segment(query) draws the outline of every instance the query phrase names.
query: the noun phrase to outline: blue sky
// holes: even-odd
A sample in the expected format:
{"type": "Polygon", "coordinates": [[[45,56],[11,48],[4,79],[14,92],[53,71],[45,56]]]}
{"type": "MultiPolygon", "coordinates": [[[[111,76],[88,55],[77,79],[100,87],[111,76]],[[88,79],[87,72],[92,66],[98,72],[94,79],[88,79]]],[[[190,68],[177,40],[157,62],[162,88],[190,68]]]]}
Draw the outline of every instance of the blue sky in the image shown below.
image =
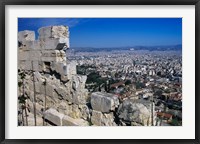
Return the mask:
{"type": "Polygon", "coordinates": [[[36,32],[36,36],[38,36],[37,30],[41,27],[45,26],[56,25],[65,25],[69,26],[70,34],[70,43],[71,47],[111,47],[134,46],[145,46],[168,45],[173,45],[182,44],[182,18],[18,18],[18,31],[27,30],[32,30],[36,32]]]}

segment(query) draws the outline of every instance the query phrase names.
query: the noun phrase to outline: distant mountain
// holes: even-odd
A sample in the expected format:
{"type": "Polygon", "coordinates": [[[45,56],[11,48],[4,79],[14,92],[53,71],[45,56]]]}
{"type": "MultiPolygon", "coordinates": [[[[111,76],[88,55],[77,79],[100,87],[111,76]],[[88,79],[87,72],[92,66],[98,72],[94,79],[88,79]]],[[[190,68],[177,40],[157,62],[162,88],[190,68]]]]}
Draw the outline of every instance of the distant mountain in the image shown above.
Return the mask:
{"type": "Polygon", "coordinates": [[[179,45],[175,45],[161,46],[133,46],[117,47],[112,47],[102,48],[86,47],[73,47],[69,48],[72,50],[72,49],[76,52],[91,52],[106,51],[122,50],[142,50],[157,51],[169,51],[173,50],[178,51],[182,50],[182,44],[177,44],[179,45]]]}

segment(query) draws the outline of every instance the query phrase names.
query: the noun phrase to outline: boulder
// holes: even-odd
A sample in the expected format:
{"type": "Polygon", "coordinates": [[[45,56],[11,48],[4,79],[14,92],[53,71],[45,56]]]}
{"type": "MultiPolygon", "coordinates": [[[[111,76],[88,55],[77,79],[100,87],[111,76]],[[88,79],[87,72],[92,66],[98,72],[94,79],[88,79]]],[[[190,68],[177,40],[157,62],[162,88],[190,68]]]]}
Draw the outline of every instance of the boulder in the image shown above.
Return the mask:
{"type": "Polygon", "coordinates": [[[82,119],[74,119],[66,115],[63,117],[63,123],[62,121],[64,127],[65,126],[88,126],[89,125],[87,121],[85,121],[82,119]]]}
{"type": "Polygon", "coordinates": [[[107,112],[114,111],[116,107],[117,108],[119,104],[119,102],[118,97],[116,95],[107,93],[98,92],[94,92],[93,94],[92,92],[91,99],[91,103],[92,109],[98,111],[103,112],[107,112]]]}
{"type": "Polygon", "coordinates": [[[62,120],[64,116],[64,114],[60,113],[56,110],[52,108],[49,109],[44,112],[44,118],[49,121],[58,126],[62,126],[62,120]]]}
{"type": "Polygon", "coordinates": [[[91,122],[93,125],[100,126],[116,126],[116,122],[115,124],[114,119],[113,113],[108,113],[110,114],[103,113],[98,111],[92,110],[91,122]]]}
{"type": "Polygon", "coordinates": [[[141,103],[138,103],[129,99],[126,100],[122,102],[124,103],[120,104],[120,105],[118,109],[117,114],[120,120],[125,121],[135,125],[150,125],[151,123],[151,115],[150,111],[146,106],[141,103]]]}

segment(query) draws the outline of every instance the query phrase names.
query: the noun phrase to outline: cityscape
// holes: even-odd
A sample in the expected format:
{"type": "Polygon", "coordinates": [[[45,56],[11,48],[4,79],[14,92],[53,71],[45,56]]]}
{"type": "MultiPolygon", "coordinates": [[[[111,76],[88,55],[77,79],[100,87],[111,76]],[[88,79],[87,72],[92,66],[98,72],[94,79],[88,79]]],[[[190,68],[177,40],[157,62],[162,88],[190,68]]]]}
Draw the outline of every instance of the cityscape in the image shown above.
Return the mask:
{"type": "Polygon", "coordinates": [[[182,18],[125,18],[111,18],[55,19],[22,18],[18,20],[19,25],[18,36],[18,126],[182,126],[182,18]],[[39,24],[31,24],[33,21],[39,24]],[[40,24],[45,22],[45,26],[40,24]],[[119,26],[126,26],[124,28],[119,26]]]}

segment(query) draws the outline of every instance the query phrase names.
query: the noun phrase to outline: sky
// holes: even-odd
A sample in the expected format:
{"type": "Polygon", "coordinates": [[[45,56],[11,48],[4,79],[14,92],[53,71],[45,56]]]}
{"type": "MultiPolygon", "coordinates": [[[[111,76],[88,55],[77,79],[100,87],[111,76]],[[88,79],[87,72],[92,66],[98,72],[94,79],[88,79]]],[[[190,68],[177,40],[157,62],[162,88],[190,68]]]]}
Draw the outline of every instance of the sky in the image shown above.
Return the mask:
{"type": "Polygon", "coordinates": [[[37,38],[39,33],[37,31],[40,27],[56,25],[65,25],[69,26],[70,34],[70,46],[73,47],[106,47],[141,46],[148,46],[173,45],[182,44],[182,18],[18,18],[18,31],[27,30],[31,30],[35,31],[37,38]]]}

